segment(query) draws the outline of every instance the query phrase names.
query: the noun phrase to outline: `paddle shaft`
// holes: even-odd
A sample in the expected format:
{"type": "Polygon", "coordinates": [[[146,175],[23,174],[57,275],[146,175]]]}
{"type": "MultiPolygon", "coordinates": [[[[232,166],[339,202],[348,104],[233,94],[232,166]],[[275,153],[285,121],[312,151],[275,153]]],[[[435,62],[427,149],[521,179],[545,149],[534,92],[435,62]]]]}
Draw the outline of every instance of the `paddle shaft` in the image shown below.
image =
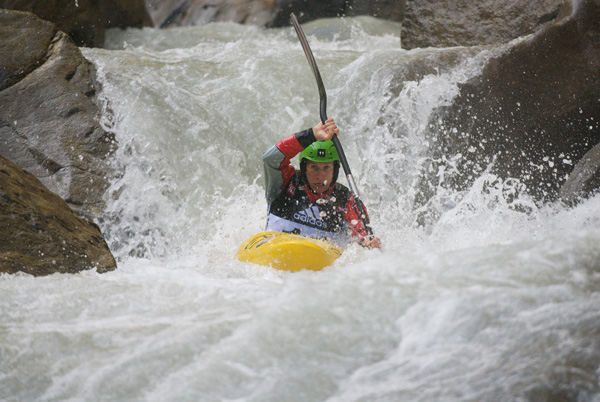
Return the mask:
{"type": "MultiPolygon", "coordinates": [[[[316,79],[320,97],[320,117],[323,125],[327,119],[326,109],[327,107],[327,97],[324,85],[314,57],[304,33],[295,15],[291,12],[291,20],[299,39],[310,66],[316,79]]],[[[358,190],[350,169],[348,162],[339,139],[337,135],[333,135],[332,140],[337,152],[344,171],[349,184],[350,190],[354,196],[360,217],[369,236],[373,235],[372,229],[369,225],[369,219],[364,206],[360,198],[358,190]]]]}

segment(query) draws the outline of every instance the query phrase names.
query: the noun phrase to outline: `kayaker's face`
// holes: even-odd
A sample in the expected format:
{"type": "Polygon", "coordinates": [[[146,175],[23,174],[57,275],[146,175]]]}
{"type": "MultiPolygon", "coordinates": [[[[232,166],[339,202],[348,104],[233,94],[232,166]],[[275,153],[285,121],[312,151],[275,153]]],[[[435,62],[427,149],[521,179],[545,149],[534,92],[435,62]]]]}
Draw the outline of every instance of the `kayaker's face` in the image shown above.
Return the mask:
{"type": "Polygon", "coordinates": [[[334,162],[319,162],[307,161],[306,168],[306,175],[308,183],[312,191],[316,194],[320,194],[326,192],[331,186],[334,174],[334,162]]]}

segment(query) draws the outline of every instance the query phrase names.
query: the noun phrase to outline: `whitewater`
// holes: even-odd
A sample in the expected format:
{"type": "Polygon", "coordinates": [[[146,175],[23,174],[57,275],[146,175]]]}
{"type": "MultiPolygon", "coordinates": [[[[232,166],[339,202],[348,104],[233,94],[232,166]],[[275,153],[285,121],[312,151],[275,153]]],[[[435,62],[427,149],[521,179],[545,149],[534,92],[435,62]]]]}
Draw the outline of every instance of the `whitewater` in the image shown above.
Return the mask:
{"type": "Polygon", "coordinates": [[[288,273],[235,260],[236,249],[249,236],[264,229],[266,214],[261,153],[284,136],[315,125],[319,118],[319,96],[314,78],[292,28],[270,30],[227,23],[164,30],[146,29],[109,32],[107,49],[80,49],[97,71],[102,126],[115,135],[116,146],[105,215],[98,222],[120,266],[115,272],[99,274],[94,271],[35,278],[24,274],[0,275],[0,401],[600,401],[600,196],[593,197],[570,209],[559,203],[540,206],[518,189],[518,177],[508,181],[484,172],[467,191],[451,192],[442,186],[445,172],[438,172],[440,186],[426,205],[415,206],[421,168],[429,157],[428,119],[436,107],[450,104],[461,83],[477,75],[488,60],[510,46],[401,50],[400,25],[367,17],[320,20],[303,25],[328,92],[328,113],[341,128],[340,138],[376,235],[382,239],[383,250],[367,250],[353,244],[332,266],[318,272],[288,273]]]}

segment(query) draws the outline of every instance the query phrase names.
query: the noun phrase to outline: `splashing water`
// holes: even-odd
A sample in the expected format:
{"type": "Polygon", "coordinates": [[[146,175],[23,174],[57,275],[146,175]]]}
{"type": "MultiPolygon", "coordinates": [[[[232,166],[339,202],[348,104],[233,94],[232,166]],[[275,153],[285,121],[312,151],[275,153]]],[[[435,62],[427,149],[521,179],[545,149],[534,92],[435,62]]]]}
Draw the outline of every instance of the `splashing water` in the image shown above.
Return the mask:
{"type": "Polygon", "coordinates": [[[593,198],[570,210],[555,204],[539,208],[520,191],[518,179],[502,179],[484,172],[469,190],[458,193],[437,192],[427,207],[439,213],[428,227],[417,226],[418,209],[414,208],[420,166],[429,158],[424,133],[433,109],[448,104],[457,93],[459,84],[478,74],[487,59],[504,51],[505,47],[401,50],[398,25],[363,17],[351,19],[317,21],[304,26],[328,91],[328,112],[341,128],[341,140],[384,252],[351,246],[333,266],[319,272],[286,273],[237,261],[234,254],[244,238],[263,229],[266,216],[261,159],[262,152],[281,138],[318,122],[318,91],[293,29],[269,30],[226,23],[159,31],[153,29],[114,31],[109,37],[109,49],[81,49],[95,65],[102,85],[103,125],[116,134],[118,145],[102,228],[119,263],[118,271],[101,275],[92,272],[36,278],[23,275],[0,275],[1,312],[0,339],[0,400],[263,401],[517,401],[562,400],[599,401],[600,337],[600,197],[593,198]]]}

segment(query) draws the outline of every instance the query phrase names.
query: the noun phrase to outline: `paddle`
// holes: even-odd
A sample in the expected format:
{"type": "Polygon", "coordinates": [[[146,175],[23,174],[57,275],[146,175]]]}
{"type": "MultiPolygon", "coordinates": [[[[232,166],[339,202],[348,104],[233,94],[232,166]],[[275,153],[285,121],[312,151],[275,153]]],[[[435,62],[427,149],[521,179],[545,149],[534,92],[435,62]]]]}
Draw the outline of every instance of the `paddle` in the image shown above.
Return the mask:
{"type": "MultiPolygon", "coordinates": [[[[327,97],[324,85],[314,57],[304,33],[295,15],[291,12],[291,20],[299,39],[307,59],[316,79],[320,97],[320,117],[323,125],[327,119],[326,111],[327,101],[327,97]]],[[[369,236],[373,235],[372,229],[369,225],[369,219],[366,213],[364,205],[360,199],[358,189],[352,175],[351,171],[341,144],[337,135],[333,135],[332,140],[336,149],[348,181],[350,189],[354,196],[360,217],[369,236]]]]}

